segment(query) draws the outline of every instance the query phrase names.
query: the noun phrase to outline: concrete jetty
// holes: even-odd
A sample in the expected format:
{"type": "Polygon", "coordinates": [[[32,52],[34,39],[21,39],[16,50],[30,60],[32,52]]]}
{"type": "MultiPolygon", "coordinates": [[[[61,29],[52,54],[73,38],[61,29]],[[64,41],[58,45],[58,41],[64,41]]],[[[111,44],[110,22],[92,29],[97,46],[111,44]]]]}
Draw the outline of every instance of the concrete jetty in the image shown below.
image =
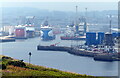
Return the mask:
{"type": "Polygon", "coordinates": [[[102,61],[120,61],[120,57],[119,59],[116,53],[102,53],[90,51],[82,50],[83,49],[78,49],[70,47],[58,46],[44,46],[38,45],[37,48],[37,50],[41,50],[50,51],[62,51],[67,52],[71,54],[77,55],[78,56],[82,56],[93,57],[93,59],[99,61],[97,60],[102,61]]]}
{"type": "Polygon", "coordinates": [[[0,42],[14,42],[16,40],[13,38],[0,38],[0,42]]]}

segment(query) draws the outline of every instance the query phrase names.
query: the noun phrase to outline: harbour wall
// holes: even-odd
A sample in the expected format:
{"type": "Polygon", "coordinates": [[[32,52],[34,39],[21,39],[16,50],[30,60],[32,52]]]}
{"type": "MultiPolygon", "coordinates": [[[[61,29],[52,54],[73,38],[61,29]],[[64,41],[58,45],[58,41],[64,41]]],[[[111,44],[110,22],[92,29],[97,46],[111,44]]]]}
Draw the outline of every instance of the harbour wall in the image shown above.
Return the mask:
{"type": "Polygon", "coordinates": [[[119,59],[117,53],[99,53],[90,51],[80,50],[79,50],[75,48],[70,47],[58,46],[44,46],[38,45],[37,48],[37,50],[41,50],[50,51],[62,51],[67,52],[74,55],[81,56],[93,57],[94,60],[101,61],[120,61],[120,57],[119,59]]]}

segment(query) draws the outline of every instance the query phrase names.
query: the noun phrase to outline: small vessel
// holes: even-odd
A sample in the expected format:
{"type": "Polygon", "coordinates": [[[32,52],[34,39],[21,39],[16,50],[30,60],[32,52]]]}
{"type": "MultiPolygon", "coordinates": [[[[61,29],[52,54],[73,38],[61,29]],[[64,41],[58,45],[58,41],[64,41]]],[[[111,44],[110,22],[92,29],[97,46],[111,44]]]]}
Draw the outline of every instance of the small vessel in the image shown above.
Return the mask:
{"type": "Polygon", "coordinates": [[[27,38],[31,38],[35,37],[35,28],[32,26],[28,25],[26,26],[25,24],[26,28],[26,34],[27,38]]]}
{"type": "Polygon", "coordinates": [[[83,18],[84,22],[82,23],[78,23],[78,19],[77,16],[78,18],[77,13],[77,5],[76,8],[76,20],[74,25],[74,22],[70,25],[66,27],[70,28],[69,32],[72,32],[70,34],[59,37],[62,39],[60,40],[85,40],[86,38],[86,36],[85,36],[88,29],[87,27],[86,18],[83,18]],[[72,34],[74,35],[71,35],[72,34]]]}
{"type": "Polygon", "coordinates": [[[26,25],[24,25],[26,28],[26,34],[27,38],[31,38],[35,37],[35,33],[34,20],[35,16],[27,16],[26,19],[26,25]]]}
{"type": "Polygon", "coordinates": [[[15,26],[15,36],[17,39],[21,39],[32,38],[35,36],[35,29],[34,25],[33,20],[35,16],[27,16],[24,22],[26,23],[24,24],[20,23],[19,25],[15,26]]]}
{"type": "MultiPolygon", "coordinates": [[[[62,41],[63,40],[85,40],[86,38],[85,34],[86,32],[84,34],[84,28],[81,28],[84,27],[84,22],[82,25],[80,22],[79,27],[81,27],[80,29],[76,29],[75,26],[69,27],[71,26],[66,26],[68,27],[65,34],[63,34],[65,35],[60,37],[62,41]],[[78,30],[77,32],[75,31],[78,30]]],[[[86,25],[86,24],[85,23],[85,25],[86,25]]]]}

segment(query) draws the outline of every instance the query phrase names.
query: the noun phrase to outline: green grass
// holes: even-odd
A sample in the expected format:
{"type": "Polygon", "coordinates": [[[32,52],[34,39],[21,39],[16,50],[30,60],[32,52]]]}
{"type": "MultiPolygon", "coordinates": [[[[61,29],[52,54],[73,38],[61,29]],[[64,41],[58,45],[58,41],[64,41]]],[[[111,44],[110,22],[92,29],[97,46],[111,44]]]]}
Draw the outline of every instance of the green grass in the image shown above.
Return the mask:
{"type": "Polygon", "coordinates": [[[3,77],[7,77],[12,78],[13,76],[16,77],[22,77],[20,78],[29,77],[27,78],[31,77],[35,77],[34,76],[38,78],[99,78],[101,77],[97,77],[84,75],[79,74],[70,72],[61,71],[57,69],[49,68],[41,66],[31,64],[25,63],[26,66],[22,67],[17,66],[13,65],[10,64],[9,66],[8,62],[11,61],[20,61],[18,60],[14,60],[14,59],[10,57],[4,56],[1,57],[2,60],[2,64],[5,64],[6,65],[6,69],[3,69],[2,71],[2,75],[3,77]],[[4,59],[2,59],[2,57],[4,57],[4,59]]]}

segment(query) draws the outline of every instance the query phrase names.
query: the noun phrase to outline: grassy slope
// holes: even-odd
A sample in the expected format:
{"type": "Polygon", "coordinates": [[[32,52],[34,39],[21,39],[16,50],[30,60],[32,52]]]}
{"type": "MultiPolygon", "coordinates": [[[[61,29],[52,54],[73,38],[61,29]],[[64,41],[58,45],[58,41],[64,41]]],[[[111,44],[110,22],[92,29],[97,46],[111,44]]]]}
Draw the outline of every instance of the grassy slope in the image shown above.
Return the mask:
{"type": "MultiPolygon", "coordinates": [[[[11,65],[8,65],[7,63],[12,60],[13,61],[17,61],[15,60],[10,57],[1,61],[4,65],[5,63],[7,68],[2,70],[3,77],[4,76],[41,76],[39,78],[42,78],[42,77],[43,76],[47,76],[45,77],[43,77],[43,78],[51,78],[49,77],[54,78],[54,77],[57,78],[55,77],[60,78],[99,78],[97,77],[96,77],[84,75],[79,74],[75,73],[68,72],[62,71],[56,69],[43,67],[44,66],[39,66],[26,63],[25,62],[26,66],[24,67],[19,67],[11,65]]],[[[1,58],[4,56],[0,56],[1,58]]],[[[5,55],[4,57],[6,57],[5,55]]]]}

